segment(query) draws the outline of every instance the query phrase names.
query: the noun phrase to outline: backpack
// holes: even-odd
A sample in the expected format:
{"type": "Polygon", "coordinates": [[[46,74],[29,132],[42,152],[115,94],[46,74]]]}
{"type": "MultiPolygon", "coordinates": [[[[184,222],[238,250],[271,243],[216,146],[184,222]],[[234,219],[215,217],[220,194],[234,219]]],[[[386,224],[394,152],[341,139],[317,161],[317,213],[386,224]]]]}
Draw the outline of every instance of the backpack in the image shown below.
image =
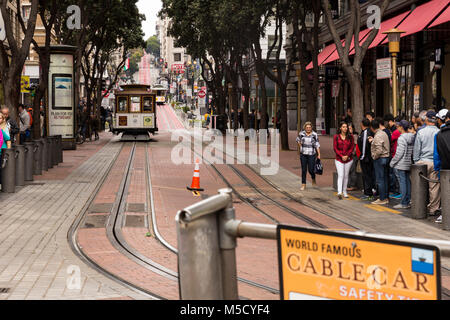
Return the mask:
{"type": "Polygon", "coordinates": [[[28,115],[29,113],[30,121],[30,128],[33,124],[33,117],[31,113],[32,112],[27,111],[28,115]]]}

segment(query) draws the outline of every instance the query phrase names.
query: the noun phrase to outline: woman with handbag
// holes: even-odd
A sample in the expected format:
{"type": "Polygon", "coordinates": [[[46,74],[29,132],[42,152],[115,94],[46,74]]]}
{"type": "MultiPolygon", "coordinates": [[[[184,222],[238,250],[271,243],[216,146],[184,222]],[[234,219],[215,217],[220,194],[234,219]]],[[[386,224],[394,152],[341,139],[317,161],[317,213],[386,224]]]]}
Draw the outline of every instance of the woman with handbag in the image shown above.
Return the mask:
{"type": "Polygon", "coordinates": [[[299,146],[300,152],[300,156],[302,171],[302,184],[301,191],[304,191],[306,188],[307,170],[310,174],[312,179],[312,185],[315,186],[316,184],[316,176],[315,171],[316,159],[320,159],[320,146],[319,139],[317,133],[313,131],[312,122],[307,122],[304,126],[304,130],[300,133],[296,140],[299,146]]]}
{"type": "Polygon", "coordinates": [[[338,180],[337,184],[338,194],[339,199],[348,198],[347,188],[349,177],[349,173],[353,163],[353,153],[355,146],[354,137],[349,132],[348,124],[344,122],[341,122],[338,134],[335,134],[333,143],[335,154],[336,152],[336,158],[335,162],[337,170],[338,176],[338,180]]]}

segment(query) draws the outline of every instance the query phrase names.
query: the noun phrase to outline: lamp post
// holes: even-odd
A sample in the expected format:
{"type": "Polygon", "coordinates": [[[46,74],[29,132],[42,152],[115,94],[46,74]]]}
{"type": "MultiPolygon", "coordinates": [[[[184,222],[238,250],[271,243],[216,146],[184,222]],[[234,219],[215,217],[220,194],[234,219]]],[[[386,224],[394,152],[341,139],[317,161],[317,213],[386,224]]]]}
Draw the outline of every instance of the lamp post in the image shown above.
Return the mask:
{"type": "Polygon", "coordinates": [[[229,125],[230,131],[231,129],[232,123],[231,114],[232,104],[231,97],[233,86],[232,82],[228,83],[228,93],[229,105],[228,109],[229,119],[230,124],[229,125]]]}
{"type": "Polygon", "coordinates": [[[299,134],[301,130],[301,72],[302,70],[301,69],[300,62],[298,61],[293,64],[296,66],[296,74],[298,79],[298,83],[297,94],[298,92],[297,100],[298,104],[297,117],[297,130],[299,134]]]}
{"type": "Polygon", "coordinates": [[[397,115],[397,101],[398,95],[397,72],[397,56],[400,51],[400,41],[401,33],[406,33],[395,28],[390,30],[382,33],[388,35],[389,47],[389,51],[391,55],[392,63],[392,75],[393,97],[393,114],[395,118],[397,115]]]}
{"type": "MultiPolygon", "coordinates": [[[[275,100],[274,125],[274,129],[277,129],[277,125],[278,119],[277,120],[278,102],[278,86],[276,80],[275,83],[275,100]]],[[[274,70],[273,71],[275,75],[276,78],[278,75],[278,71],[276,67],[272,69],[274,70]]]]}
{"type": "Polygon", "coordinates": [[[256,105],[255,111],[256,109],[255,118],[255,130],[258,130],[257,125],[257,116],[259,112],[259,79],[258,75],[255,74],[254,77],[256,79],[254,79],[256,91],[256,97],[255,101],[256,105]]]}

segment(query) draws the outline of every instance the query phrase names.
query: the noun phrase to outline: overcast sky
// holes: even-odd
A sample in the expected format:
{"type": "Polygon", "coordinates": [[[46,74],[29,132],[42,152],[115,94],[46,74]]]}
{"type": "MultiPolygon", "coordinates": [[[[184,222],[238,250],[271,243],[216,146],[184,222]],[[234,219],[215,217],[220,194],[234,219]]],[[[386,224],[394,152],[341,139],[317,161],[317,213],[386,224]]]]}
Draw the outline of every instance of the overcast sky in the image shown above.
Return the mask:
{"type": "Polygon", "coordinates": [[[145,34],[145,40],[152,36],[156,34],[155,30],[157,18],[157,15],[161,8],[162,4],[160,0],[139,0],[137,4],[141,14],[144,14],[146,17],[146,21],[143,22],[143,30],[145,34]]]}

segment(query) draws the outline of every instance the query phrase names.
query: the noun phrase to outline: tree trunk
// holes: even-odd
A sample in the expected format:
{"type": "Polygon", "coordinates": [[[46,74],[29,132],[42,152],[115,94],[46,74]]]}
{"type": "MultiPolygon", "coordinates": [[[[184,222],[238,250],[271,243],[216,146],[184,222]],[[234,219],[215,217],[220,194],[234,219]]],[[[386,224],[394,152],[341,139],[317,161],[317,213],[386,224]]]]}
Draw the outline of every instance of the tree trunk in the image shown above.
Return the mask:
{"type": "Polygon", "coordinates": [[[356,72],[351,75],[347,75],[349,80],[350,88],[351,92],[352,114],[352,121],[356,128],[362,122],[364,113],[364,96],[362,84],[359,76],[356,72]]]}

